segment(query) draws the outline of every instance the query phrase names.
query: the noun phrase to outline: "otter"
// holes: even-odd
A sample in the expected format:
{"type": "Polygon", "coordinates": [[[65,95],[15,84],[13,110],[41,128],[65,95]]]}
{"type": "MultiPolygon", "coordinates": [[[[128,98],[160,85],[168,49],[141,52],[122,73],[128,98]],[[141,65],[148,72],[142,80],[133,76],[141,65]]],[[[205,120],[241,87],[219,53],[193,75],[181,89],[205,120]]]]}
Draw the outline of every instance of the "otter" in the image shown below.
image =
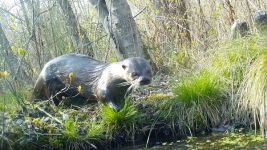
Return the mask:
{"type": "Polygon", "coordinates": [[[95,102],[99,100],[105,104],[116,110],[120,109],[123,106],[125,97],[129,95],[133,90],[141,85],[146,85],[151,82],[152,74],[152,70],[148,61],[140,57],[134,57],[126,59],[122,61],[108,64],[94,59],[88,56],[79,54],[67,54],[55,58],[46,63],[41,72],[35,84],[32,96],[33,101],[52,99],[56,107],[65,98],[71,98],[71,101],[78,101],[82,99],[91,102],[95,102]]]}

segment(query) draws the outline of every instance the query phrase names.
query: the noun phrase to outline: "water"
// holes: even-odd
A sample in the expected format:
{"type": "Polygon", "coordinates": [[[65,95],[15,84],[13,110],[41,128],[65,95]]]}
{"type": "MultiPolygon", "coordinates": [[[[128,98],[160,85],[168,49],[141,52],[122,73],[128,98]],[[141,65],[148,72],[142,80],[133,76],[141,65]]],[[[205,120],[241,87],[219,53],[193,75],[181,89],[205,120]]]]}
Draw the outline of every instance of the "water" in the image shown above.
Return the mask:
{"type": "MultiPolygon", "coordinates": [[[[233,133],[211,133],[211,134],[199,137],[189,137],[171,142],[162,142],[161,144],[151,147],[147,148],[153,150],[161,149],[159,150],[182,150],[186,149],[193,150],[208,150],[206,149],[215,150],[230,150],[228,149],[235,150],[251,149],[262,150],[266,150],[267,148],[267,140],[258,135],[251,134],[233,133]]],[[[140,150],[145,149],[145,145],[138,145],[140,146],[130,147],[126,147],[120,149],[123,150],[140,150]]]]}

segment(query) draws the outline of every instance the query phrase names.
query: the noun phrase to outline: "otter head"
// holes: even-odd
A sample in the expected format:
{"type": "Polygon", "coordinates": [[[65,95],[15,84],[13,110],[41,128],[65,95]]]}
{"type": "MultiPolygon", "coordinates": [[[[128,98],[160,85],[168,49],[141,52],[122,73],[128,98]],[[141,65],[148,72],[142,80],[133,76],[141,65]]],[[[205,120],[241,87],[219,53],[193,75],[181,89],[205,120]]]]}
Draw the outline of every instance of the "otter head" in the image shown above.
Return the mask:
{"type": "Polygon", "coordinates": [[[133,58],[129,58],[122,61],[122,67],[126,73],[125,72],[125,77],[126,81],[132,83],[130,84],[138,86],[141,85],[146,85],[150,83],[151,82],[152,74],[152,70],[150,65],[148,61],[143,58],[139,57],[131,57],[133,58]]]}

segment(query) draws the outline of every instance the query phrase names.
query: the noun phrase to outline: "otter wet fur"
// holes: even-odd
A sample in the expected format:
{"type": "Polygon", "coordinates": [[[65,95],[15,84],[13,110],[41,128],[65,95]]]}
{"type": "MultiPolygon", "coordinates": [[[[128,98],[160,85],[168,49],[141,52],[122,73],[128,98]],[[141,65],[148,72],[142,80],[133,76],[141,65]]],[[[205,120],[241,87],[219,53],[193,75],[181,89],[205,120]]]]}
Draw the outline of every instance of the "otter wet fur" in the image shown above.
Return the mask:
{"type": "Polygon", "coordinates": [[[69,98],[73,101],[85,100],[89,102],[96,102],[97,99],[108,105],[118,111],[123,106],[125,97],[129,95],[132,91],[134,89],[141,85],[146,85],[151,82],[152,74],[152,70],[148,61],[143,58],[137,57],[128,58],[122,61],[108,64],[91,58],[89,56],[78,54],[67,54],[55,58],[51,60],[45,65],[36,81],[32,97],[33,101],[46,100],[53,100],[54,104],[57,105],[65,98],[69,98]]]}

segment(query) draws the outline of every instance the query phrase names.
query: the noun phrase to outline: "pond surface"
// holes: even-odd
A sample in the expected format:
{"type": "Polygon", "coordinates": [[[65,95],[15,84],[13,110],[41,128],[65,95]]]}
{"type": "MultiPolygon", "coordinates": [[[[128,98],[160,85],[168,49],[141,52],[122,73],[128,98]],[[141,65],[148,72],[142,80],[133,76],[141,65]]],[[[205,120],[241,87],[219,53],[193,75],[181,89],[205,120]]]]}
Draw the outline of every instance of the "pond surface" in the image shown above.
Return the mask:
{"type": "MultiPolygon", "coordinates": [[[[147,148],[152,150],[156,149],[167,150],[182,150],[186,149],[195,150],[205,150],[209,149],[213,150],[214,149],[227,150],[231,149],[232,150],[250,149],[263,150],[267,150],[267,139],[262,138],[261,136],[252,134],[230,133],[211,133],[211,134],[199,137],[187,137],[187,138],[171,142],[164,142],[156,146],[151,147],[147,148]]],[[[145,149],[145,145],[138,145],[140,146],[132,147],[125,147],[121,149],[128,150],[140,150],[145,149]]]]}

